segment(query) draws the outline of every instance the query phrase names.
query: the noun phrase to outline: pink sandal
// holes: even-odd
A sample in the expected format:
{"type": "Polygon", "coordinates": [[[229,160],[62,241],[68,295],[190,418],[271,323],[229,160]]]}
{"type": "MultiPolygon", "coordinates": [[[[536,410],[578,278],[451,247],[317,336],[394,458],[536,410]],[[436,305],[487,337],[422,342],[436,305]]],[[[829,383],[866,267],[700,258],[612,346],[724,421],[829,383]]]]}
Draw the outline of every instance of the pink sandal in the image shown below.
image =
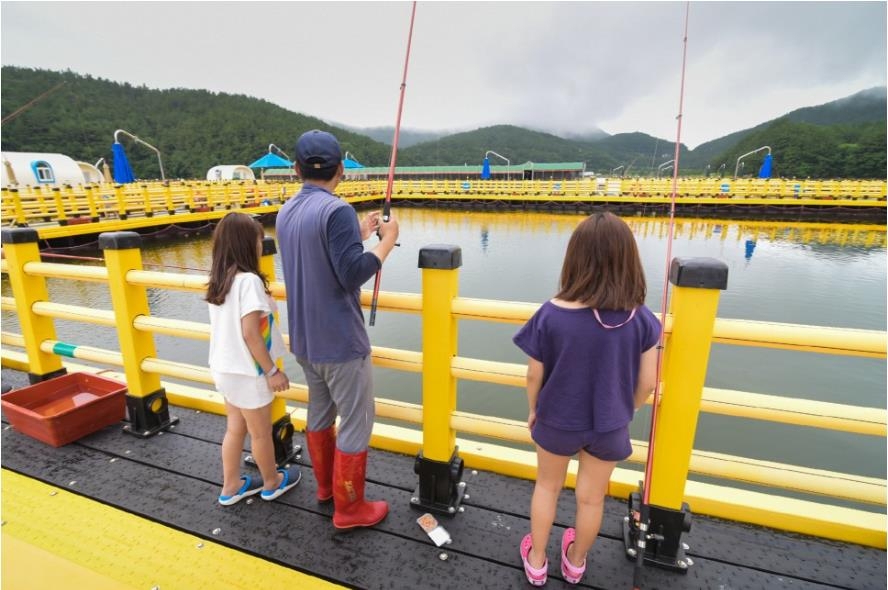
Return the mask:
{"type": "Polygon", "coordinates": [[[564,580],[571,584],[578,584],[585,573],[586,567],[586,563],[585,558],[581,567],[576,567],[569,562],[567,555],[568,548],[574,541],[576,536],[576,532],[574,528],[567,528],[563,534],[561,546],[561,570],[564,580]]]}
{"type": "Polygon", "coordinates": [[[522,559],[526,577],[529,583],[534,586],[543,586],[547,580],[547,576],[548,560],[546,560],[541,568],[535,568],[531,566],[528,560],[529,553],[532,547],[532,537],[529,532],[522,540],[520,547],[520,554],[522,559]]]}

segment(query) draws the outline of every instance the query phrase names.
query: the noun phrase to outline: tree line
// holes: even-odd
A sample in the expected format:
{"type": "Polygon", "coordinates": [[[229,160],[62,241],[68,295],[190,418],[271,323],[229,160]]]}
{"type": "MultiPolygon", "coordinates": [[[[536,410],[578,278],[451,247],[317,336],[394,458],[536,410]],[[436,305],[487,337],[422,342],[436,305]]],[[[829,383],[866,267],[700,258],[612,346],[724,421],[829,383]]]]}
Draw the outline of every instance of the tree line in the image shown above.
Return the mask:
{"type": "MultiPolygon", "coordinates": [[[[72,73],[3,66],[2,71],[2,116],[6,117],[61,82],[65,84],[2,125],[3,150],[63,153],[83,162],[110,161],[114,130],[123,129],[159,148],[168,178],[203,178],[210,167],[221,164],[248,164],[265,154],[272,143],[291,156],[295,139],[306,130],[318,128],[333,132],[347,150],[366,166],[387,166],[391,147],[355,131],[340,128],[308,115],[291,112],[262,99],[202,90],[176,89],[157,90],[72,73]]],[[[767,144],[773,153],[775,176],[803,178],[886,178],[885,92],[883,87],[818,107],[807,107],[756,127],[702,144],[693,150],[681,145],[680,168],[681,174],[732,173],[736,158],[767,144]]],[[[509,125],[497,125],[422,142],[399,150],[398,165],[480,165],[486,151],[492,149],[516,164],[527,162],[585,162],[587,170],[606,175],[651,176],[674,155],[674,143],[642,133],[624,133],[591,140],[570,139],[509,125]]],[[[138,178],[157,178],[161,174],[155,153],[124,138],[127,154],[138,178]]],[[[755,175],[764,153],[746,159],[743,175],[755,175]]],[[[494,157],[491,164],[505,163],[494,157]]]]}

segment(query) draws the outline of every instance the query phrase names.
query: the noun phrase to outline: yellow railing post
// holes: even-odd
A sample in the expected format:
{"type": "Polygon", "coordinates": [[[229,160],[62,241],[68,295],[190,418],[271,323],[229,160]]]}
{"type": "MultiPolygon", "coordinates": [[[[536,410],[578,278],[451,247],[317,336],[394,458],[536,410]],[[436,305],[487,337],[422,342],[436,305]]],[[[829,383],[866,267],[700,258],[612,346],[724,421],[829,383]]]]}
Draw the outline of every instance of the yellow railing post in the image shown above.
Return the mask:
{"type": "Polygon", "coordinates": [[[167,429],[177,422],[178,418],[170,418],[165,389],[161,387],[159,374],[146,372],[141,369],[142,360],[156,357],[156,349],[152,333],[135,329],[134,323],[137,318],[151,315],[145,286],[130,285],[127,281],[127,273],[132,270],[142,270],[141,237],[137,232],[105,232],[99,235],[99,248],[104,251],[110,293],[116,322],[119,345],[123,360],[128,390],[126,401],[130,424],[124,426],[124,431],[145,438],[167,429]]]}
{"type": "Polygon", "coordinates": [[[688,566],[681,541],[681,534],[690,530],[690,507],[683,501],[708,363],[720,291],[727,288],[728,266],[714,258],[674,258],[670,266],[669,279],[673,286],[670,307],[672,322],[671,335],[666,343],[662,377],[663,389],[657,413],[656,434],[652,442],[653,450],[649,490],[649,532],[659,536],[648,542],[645,555],[663,567],[686,571],[688,566]]]}
{"type": "Polygon", "coordinates": [[[90,222],[95,223],[99,221],[99,217],[98,210],[92,185],[88,185],[84,187],[86,201],[89,213],[90,222]]]}
{"type": "Polygon", "coordinates": [[[707,368],[720,291],[727,287],[728,268],[724,262],[710,258],[674,258],[671,264],[669,280],[673,285],[670,310],[673,319],[671,334],[666,346],[662,378],[664,389],[659,406],[650,485],[650,499],[652,504],[674,509],[681,508],[707,368]]]}
{"type": "MultiPolygon", "coordinates": [[[[14,208],[14,224],[20,227],[24,227],[28,225],[27,220],[22,201],[22,197],[17,188],[11,188],[8,192],[10,198],[12,199],[14,208]]],[[[5,192],[8,189],[4,188],[5,192]]]]}
{"type": "Polygon", "coordinates": [[[164,199],[166,210],[168,215],[174,215],[176,211],[176,207],[173,201],[172,188],[169,180],[163,182],[164,199]]]}
{"type": "Polygon", "coordinates": [[[51,318],[35,314],[33,310],[35,303],[49,301],[49,297],[45,278],[41,276],[28,276],[24,270],[25,264],[41,261],[38,245],[38,232],[31,228],[4,228],[0,239],[8,266],[8,275],[23,336],[29,365],[28,377],[31,385],[66,373],[66,369],[62,367],[61,360],[58,355],[43,352],[40,347],[43,341],[56,339],[54,323],[51,318]]]}
{"type": "Polygon", "coordinates": [[[193,185],[189,184],[186,186],[185,203],[186,207],[189,213],[193,213],[196,207],[195,202],[195,190],[193,185]]]}
{"type": "Polygon", "coordinates": [[[140,186],[144,212],[145,217],[153,217],[153,205],[150,192],[148,185],[143,183],[140,186]]]}
{"type": "Polygon", "coordinates": [[[63,184],[64,201],[69,205],[67,205],[70,209],[70,213],[74,218],[78,217],[79,209],[75,190],[73,186],[69,184],[63,184]]]}
{"type": "Polygon", "coordinates": [[[56,211],[55,220],[61,225],[67,225],[67,217],[64,204],[62,198],[60,187],[53,187],[52,192],[53,200],[56,207],[56,211]]]}
{"type": "MultiPolygon", "coordinates": [[[[280,466],[292,461],[294,456],[301,451],[301,446],[293,444],[294,429],[286,405],[286,399],[276,395],[271,406],[272,431],[276,464],[280,466]]],[[[274,237],[265,236],[262,243],[262,256],[260,260],[260,269],[272,283],[275,279],[274,256],[277,252],[274,237]]],[[[279,324],[280,314],[276,313],[273,321],[279,324]]]]}
{"type": "Polygon", "coordinates": [[[411,499],[411,504],[415,508],[448,514],[455,514],[465,492],[465,483],[460,481],[463,469],[463,462],[455,445],[455,432],[451,426],[451,417],[456,408],[456,378],[452,375],[451,364],[457,352],[457,321],[452,313],[452,303],[458,294],[458,269],[461,265],[461,248],[451,245],[431,245],[420,249],[419,266],[422,270],[422,351],[423,446],[416,459],[414,470],[419,476],[418,488],[411,499]]]}
{"type": "Polygon", "coordinates": [[[127,197],[124,191],[124,185],[120,184],[116,184],[114,187],[115,197],[117,201],[118,215],[118,219],[123,220],[127,219],[128,214],[127,197]]]}

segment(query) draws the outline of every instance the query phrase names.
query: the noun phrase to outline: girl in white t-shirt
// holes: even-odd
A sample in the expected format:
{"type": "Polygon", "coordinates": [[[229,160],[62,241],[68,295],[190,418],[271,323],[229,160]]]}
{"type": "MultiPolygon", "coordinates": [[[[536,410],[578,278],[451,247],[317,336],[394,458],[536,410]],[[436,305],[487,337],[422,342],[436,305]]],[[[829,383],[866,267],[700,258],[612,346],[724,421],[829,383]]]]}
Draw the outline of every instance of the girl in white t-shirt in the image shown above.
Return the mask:
{"type": "Polygon", "coordinates": [[[296,485],[302,476],[295,463],[286,469],[276,469],[271,426],[271,404],[275,393],[289,389],[289,380],[278,364],[285,351],[283,340],[275,319],[276,305],[269,292],[267,278],[259,269],[264,233],[262,226],[248,215],[241,213],[229,213],[220,222],[213,233],[212,262],[206,297],[209,307],[211,330],[209,353],[209,366],[218,392],[225,397],[227,426],[222,445],[223,485],[218,501],[223,505],[230,505],[259,492],[262,500],[273,500],[296,485]],[[248,431],[251,439],[251,450],[264,482],[255,482],[251,477],[240,473],[241,454],[248,431]]]}

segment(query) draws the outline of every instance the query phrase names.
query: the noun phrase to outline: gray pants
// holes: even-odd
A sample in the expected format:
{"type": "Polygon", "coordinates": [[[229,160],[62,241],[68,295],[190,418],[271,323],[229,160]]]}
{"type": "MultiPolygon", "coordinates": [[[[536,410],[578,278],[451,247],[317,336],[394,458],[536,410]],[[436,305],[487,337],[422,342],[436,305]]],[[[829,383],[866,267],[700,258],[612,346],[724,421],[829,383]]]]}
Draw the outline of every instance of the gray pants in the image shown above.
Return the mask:
{"type": "Polygon", "coordinates": [[[312,363],[303,358],[296,358],[304,372],[309,392],[309,399],[307,415],[307,430],[314,431],[323,430],[334,424],[337,414],[341,417],[337,437],[337,448],[346,453],[358,453],[368,449],[375,415],[374,401],[372,389],[372,366],[370,354],[344,363],[312,363]]]}

